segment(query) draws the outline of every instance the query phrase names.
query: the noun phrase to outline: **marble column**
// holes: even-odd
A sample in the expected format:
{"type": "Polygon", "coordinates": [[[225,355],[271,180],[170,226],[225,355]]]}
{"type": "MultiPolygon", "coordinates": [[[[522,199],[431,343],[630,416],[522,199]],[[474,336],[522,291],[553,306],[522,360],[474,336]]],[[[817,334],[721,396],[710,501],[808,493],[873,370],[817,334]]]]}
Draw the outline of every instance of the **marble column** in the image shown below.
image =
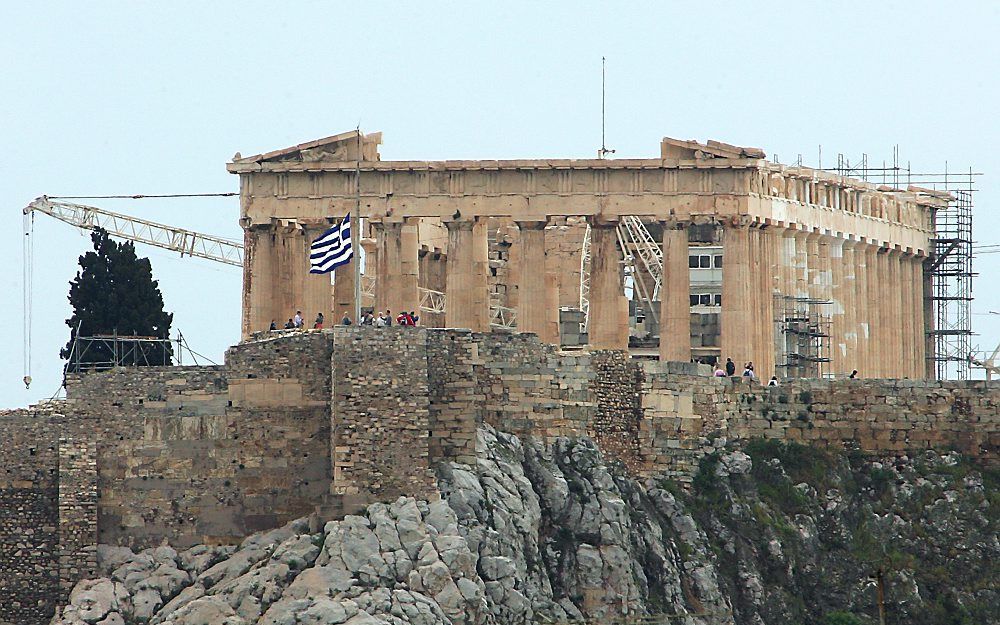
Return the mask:
{"type": "MultiPolygon", "coordinates": [[[[317,315],[321,312],[328,323],[333,308],[332,303],[333,290],[330,274],[310,274],[310,265],[311,243],[330,227],[326,222],[319,224],[303,224],[298,235],[296,244],[301,247],[301,257],[297,262],[301,268],[301,290],[300,303],[305,328],[312,328],[317,315]]],[[[350,273],[350,283],[352,290],[349,304],[353,307],[353,283],[354,259],[347,264],[335,270],[337,274],[350,273]]]]}
{"type": "MultiPolygon", "coordinates": [[[[936,352],[936,345],[934,336],[930,333],[934,331],[936,322],[933,295],[933,279],[922,262],[920,271],[923,283],[923,313],[924,349],[925,379],[937,379],[936,364],[934,360],[936,352]]],[[[921,259],[926,262],[928,258],[921,259]]]]}
{"type": "Polygon", "coordinates": [[[854,248],[855,296],[855,340],[859,377],[873,377],[870,362],[869,339],[870,302],[868,298],[868,256],[867,251],[868,245],[863,241],[857,241],[854,248]]]}
{"type": "Polygon", "coordinates": [[[878,242],[868,240],[864,248],[865,264],[866,307],[867,326],[866,341],[867,362],[864,377],[871,378],[880,377],[882,373],[881,360],[882,353],[878,341],[878,335],[880,331],[881,279],[878,242]]]}
{"type": "Polygon", "coordinates": [[[452,328],[466,328],[482,332],[488,331],[490,319],[488,283],[483,268],[488,255],[488,244],[485,227],[467,220],[445,221],[448,232],[446,310],[446,326],[452,328]]]}
{"type": "Polygon", "coordinates": [[[626,350],[628,346],[628,303],[623,291],[622,258],[617,242],[616,223],[596,222],[591,223],[591,235],[590,260],[591,264],[588,321],[588,338],[591,349],[607,349],[626,350]]]}
{"type": "Polygon", "coordinates": [[[750,229],[746,224],[728,225],[723,229],[722,309],[721,314],[721,361],[731,358],[736,364],[738,368],[755,357],[751,343],[751,287],[749,279],[750,247],[750,229]]]}
{"type": "Polygon", "coordinates": [[[843,267],[841,276],[843,285],[841,289],[843,309],[844,331],[845,355],[843,371],[849,373],[853,370],[860,370],[861,366],[858,345],[858,332],[857,313],[859,308],[856,296],[857,292],[857,270],[856,249],[857,241],[848,239],[843,241],[842,260],[843,267]]]}
{"type": "Polygon", "coordinates": [[[672,361],[689,362],[691,357],[691,346],[690,271],[688,263],[689,251],[688,228],[686,222],[664,222],[662,246],[663,258],[663,269],[662,282],[660,290],[659,357],[661,361],[672,361]]]}
{"type": "MultiPolygon", "coordinates": [[[[353,260],[349,263],[341,266],[334,270],[333,275],[334,282],[333,286],[332,313],[324,313],[327,327],[334,324],[340,324],[345,316],[351,319],[352,323],[356,323],[354,302],[355,296],[355,274],[354,274],[353,260]]],[[[315,317],[306,320],[311,322],[315,317]]]]}
{"type": "Polygon", "coordinates": [[[926,378],[926,354],[925,349],[926,331],[924,321],[924,299],[923,256],[913,255],[911,262],[911,279],[913,286],[912,314],[914,319],[915,332],[914,343],[915,377],[919,379],[926,378]]]}
{"type": "Polygon", "coordinates": [[[267,225],[244,226],[244,263],[242,337],[247,340],[251,333],[268,329],[273,319],[279,328],[283,326],[287,319],[283,311],[275,307],[274,284],[272,278],[275,261],[273,257],[275,235],[273,226],[267,225]]]}
{"type": "Polygon", "coordinates": [[[831,364],[830,371],[836,374],[850,373],[850,366],[846,361],[847,352],[846,337],[846,307],[844,283],[844,240],[838,237],[828,237],[829,246],[831,317],[831,364]]]}
{"type": "Polygon", "coordinates": [[[885,256],[887,268],[885,297],[887,305],[883,311],[887,313],[883,318],[887,339],[883,344],[884,356],[890,377],[900,378],[909,376],[908,363],[908,356],[904,344],[902,325],[902,288],[900,283],[901,279],[901,252],[891,248],[885,256]]]}
{"type": "Polygon", "coordinates": [[[399,263],[400,269],[398,301],[396,305],[400,311],[416,312],[420,305],[419,282],[419,255],[418,218],[406,218],[400,230],[399,263]]]}
{"type": "Polygon", "coordinates": [[[556,298],[549,291],[556,285],[551,278],[546,251],[546,221],[516,221],[519,231],[518,258],[520,278],[517,283],[517,331],[536,333],[541,341],[554,344],[559,342],[558,325],[552,323],[553,318],[549,310],[556,298]]]}
{"type": "Polygon", "coordinates": [[[898,275],[896,296],[898,300],[899,309],[898,320],[900,344],[899,350],[902,375],[911,379],[922,375],[922,371],[918,373],[915,360],[915,343],[916,328],[921,325],[912,313],[912,304],[914,292],[914,287],[910,270],[912,255],[901,251],[897,256],[898,261],[898,275]]]}

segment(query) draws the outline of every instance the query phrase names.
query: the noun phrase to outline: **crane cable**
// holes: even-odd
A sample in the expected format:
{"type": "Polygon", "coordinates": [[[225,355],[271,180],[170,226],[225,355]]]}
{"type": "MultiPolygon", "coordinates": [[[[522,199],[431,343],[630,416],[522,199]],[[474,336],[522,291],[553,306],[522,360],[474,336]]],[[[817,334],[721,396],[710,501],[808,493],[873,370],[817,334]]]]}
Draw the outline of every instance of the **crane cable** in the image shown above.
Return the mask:
{"type": "Polygon", "coordinates": [[[31,347],[33,271],[33,238],[34,216],[33,212],[23,214],[23,228],[24,234],[23,247],[23,359],[24,375],[23,379],[26,389],[31,387],[31,347]]]}

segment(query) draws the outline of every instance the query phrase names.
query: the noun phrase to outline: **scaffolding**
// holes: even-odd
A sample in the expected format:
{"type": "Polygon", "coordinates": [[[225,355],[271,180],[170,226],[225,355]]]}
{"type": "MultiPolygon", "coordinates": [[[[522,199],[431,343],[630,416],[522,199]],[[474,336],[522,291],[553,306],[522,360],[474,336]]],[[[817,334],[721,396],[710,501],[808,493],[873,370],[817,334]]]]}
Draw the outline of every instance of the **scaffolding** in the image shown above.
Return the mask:
{"type": "Polygon", "coordinates": [[[912,171],[909,161],[903,166],[899,157],[899,147],[894,145],[892,162],[873,166],[867,154],[854,164],[842,154],[838,154],[836,167],[827,170],[846,177],[856,178],[902,191],[915,187],[947,192],[950,196],[947,207],[937,210],[933,216],[933,232],[930,254],[924,266],[925,285],[924,296],[933,325],[926,330],[928,369],[932,369],[937,379],[968,379],[972,366],[972,282],[975,275],[973,268],[973,220],[975,181],[982,173],[970,169],[956,173],[945,163],[944,171],[923,173],[912,171]]]}
{"type": "Polygon", "coordinates": [[[784,377],[799,378],[819,378],[829,374],[827,365],[830,361],[830,329],[831,319],[829,309],[832,301],[819,299],[776,294],[774,300],[777,348],[776,353],[776,367],[783,371],[784,377]]]}

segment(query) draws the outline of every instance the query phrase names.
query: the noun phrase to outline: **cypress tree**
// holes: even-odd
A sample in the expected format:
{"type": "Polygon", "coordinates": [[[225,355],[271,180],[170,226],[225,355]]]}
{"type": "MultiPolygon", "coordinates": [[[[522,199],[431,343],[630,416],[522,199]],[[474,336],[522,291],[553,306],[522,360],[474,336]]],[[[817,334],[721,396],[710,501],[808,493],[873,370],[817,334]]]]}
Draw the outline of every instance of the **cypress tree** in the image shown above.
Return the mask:
{"type": "MultiPolygon", "coordinates": [[[[164,303],[157,281],[153,279],[149,258],[137,258],[133,242],[119,243],[111,239],[105,230],[98,228],[90,235],[94,249],[79,257],[80,269],[70,283],[69,300],[73,308],[73,315],[65,322],[71,329],[70,340],[60,353],[61,358],[69,359],[78,328],[82,338],[100,335],[139,336],[168,339],[173,315],[164,311],[164,303]]],[[[145,344],[129,355],[123,364],[144,365],[172,364],[172,349],[169,343],[158,344],[145,344]]],[[[113,355],[109,347],[100,343],[91,343],[79,359],[83,363],[112,363],[113,355]]]]}

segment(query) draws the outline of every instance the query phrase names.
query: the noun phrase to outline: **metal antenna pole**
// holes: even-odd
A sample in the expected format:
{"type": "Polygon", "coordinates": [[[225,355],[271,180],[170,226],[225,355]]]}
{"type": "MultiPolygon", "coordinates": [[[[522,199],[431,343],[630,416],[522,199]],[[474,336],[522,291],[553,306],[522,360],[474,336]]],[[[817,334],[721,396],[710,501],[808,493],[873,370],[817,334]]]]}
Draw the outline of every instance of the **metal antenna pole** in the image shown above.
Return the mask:
{"type": "Polygon", "coordinates": [[[357,128],[357,155],[355,176],[356,186],[356,201],[351,220],[351,241],[353,257],[354,283],[354,323],[360,325],[361,313],[361,296],[360,243],[361,234],[360,229],[360,205],[361,201],[360,170],[362,155],[362,145],[360,127],[360,123],[357,128]]]}
{"type": "Polygon", "coordinates": [[[598,158],[603,159],[608,154],[613,153],[616,151],[607,149],[605,139],[606,115],[606,57],[602,56],[602,99],[601,122],[601,147],[598,153],[598,158]]]}
{"type": "Polygon", "coordinates": [[[602,56],[602,100],[601,123],[601,134],[602,132],[601,143],[600,158],[603,158],[606,148],[605,135],[606,113],[606,57],[602,56]]]}

